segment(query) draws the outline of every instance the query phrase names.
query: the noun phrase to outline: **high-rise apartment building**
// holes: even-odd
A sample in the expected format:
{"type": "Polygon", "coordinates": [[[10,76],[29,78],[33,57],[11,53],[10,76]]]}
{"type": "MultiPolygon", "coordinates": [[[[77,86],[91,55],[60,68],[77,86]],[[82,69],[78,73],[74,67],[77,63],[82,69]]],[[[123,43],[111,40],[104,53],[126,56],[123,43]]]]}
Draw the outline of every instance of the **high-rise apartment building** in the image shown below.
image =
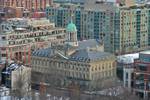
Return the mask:
{"type": "Polygon", "coordinates": [[[120,51],[123,52],[133,52],[134,50],[137,51],[143,50],[148,48],[149,44],[149,17],[150,19],[149,13],[150,9],[148,7],[144,6],[140,6],[138,7],[122,8],[120,8],[120,34],[119,38],[120,44],[120,51]]]}
{"type": "Polygon", "coordinates": [[[47,17],[51,22],[55,22],[57,26],[62,27],[66,27],[67,23],[69,23],[69,22],[72,15],[73,22],[76,24],[78,33],[78,39],[99,39],[103,41],[104,43],[105,51],[110,52],[122,54],[122,53],[126,53],[139,51],[145,49],[147,49],[150,43],[150,34],[149,36],[150,28],[150,17],[149,6],[148,4],[135,6],[127,7],[128,6],[123,7],[119,7],[111,3],[97,2],[89,1],[89,3],[85,3],[82,7],[82,5],[69,5],[71,4],[66,5],[62,5],[55,7],[47,7],[46,11],[47,17]]]}
{"type": "Polygon", "coordinates": [[[66,27],[66,26],[69,22],[72,15],[73,22],[76,24],[77,28],[78,35],[78,39],[84,40],[85,39],[99,39],[103,41],[104,41],[105,46],[105,50],[110,52],[114,52],[115,48],[114,47],[114,40],[115,42],[114,36],[114,32],[117,31],[116,33],[119,33],[119,30],[115,30],[116,27],[115,24],[118,24],[119,21],[115,23],[115,20],[118,20],[118,12],[116,12],[117,7],[112,5],[114,4],[110,3],[107,3],[95,1],[96,2],[90,1],[87,3],[86,3],[82,6],[70,4],[66,4],[55,7],[53,6],[47,7],[46,11],[47,17],[50,21],[55,23],[57,27],[66,27]],[[106,40],[108,41],[105,41],[106,40]]]}

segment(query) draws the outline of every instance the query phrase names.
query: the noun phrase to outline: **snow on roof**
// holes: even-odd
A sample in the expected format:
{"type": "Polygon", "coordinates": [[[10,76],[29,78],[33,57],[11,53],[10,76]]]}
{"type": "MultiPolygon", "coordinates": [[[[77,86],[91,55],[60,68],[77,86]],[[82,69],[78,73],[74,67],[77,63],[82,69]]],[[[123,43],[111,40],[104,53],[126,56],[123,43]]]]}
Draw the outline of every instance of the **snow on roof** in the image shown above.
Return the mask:
{"type": "Polygon", "coordinates": [[[145,3],[148,4],[150,4],[150,2],[145,3]]]}
{"type": "Polygon", "coordinates": [[[117,96],[124,93],[125,92],[123,87],[121,86],[115,86],[117,87],[107,88],[109,89],[104,89],[100,91],[95,91],[89,92],[91,91],[85,91],[85,93],[90,94],[96,94],[110,96],[117,96]]]}
{"type": "Polygon", "coordinates": [[[126,64],[130,64],[134,62],[134,60],[139,58],[139,53],[135,53],[133,54],[127,54],[119,56],[117,56],[117,62],[126,64]]]}
{"type": "Polygon", "coordinates": [[[22,30],[27,30],[24,28],[16,28],[16,30],[19,30],[17,31],[22,30]]]}
{"type": "Polygon", "coordinates": [[[150,50],[141,52],[139,53],[146,54],[150,54],[150,50]]]}
{"type": "Polygon", "coordinates": [[[24,18],[10,18],[9,20],[8,18],[8,22],[10,20],[16,20],[14,21],[19,20],[27,20],[24,18]]]}

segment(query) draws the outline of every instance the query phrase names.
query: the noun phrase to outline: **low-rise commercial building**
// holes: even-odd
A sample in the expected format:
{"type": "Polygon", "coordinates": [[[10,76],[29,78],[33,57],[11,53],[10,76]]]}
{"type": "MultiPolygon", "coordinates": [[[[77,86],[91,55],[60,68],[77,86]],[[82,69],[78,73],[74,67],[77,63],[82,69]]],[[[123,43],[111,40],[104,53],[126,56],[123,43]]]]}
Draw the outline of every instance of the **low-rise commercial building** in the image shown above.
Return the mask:
{"type": "Polygon", "coordinates": [[[119,66],[116,67],[121,70],[117,70],[117,71],[121,71],[120,72],[117,73],[123,74],[119,76],[123,76],[120,78],[124,81],[123,82],[124,87],[126,87],[131,90],[132,90],[133,86],[133,78],[134,74],[133,76],[134,68],[134,60],[139,58],[139,53],[135,53],[133,54],[129,54],[118,56],[118,61],[117,62],[119,66]],[[122,72],[123,73],[119,73],[121,72],[122,72]]]}
{"type": "Polygon", "coordinates": [[[131,81],[132,81],[131,77],[128,76],[133,76],[131,74],[133,73],[134,67],[134,60],[139,58],[139,53],[134,53],[132,54],[128,54],[117,56],[117,75],[120,80],[123,81],[125,87],[131,88],[131,81]]]}
{"type": "Polygon", "coordinates": [[[135,66],[134,73],[134,84],[133,91],[138,95],[141,97],[146,98],[144,99],[149,99],[150,97],[150,51],[143,51],[145,52],[141,52],[139,55],[139,59],[137,60],[135,60],[134,65],[135,66]]]}
{"type": "Polygon", "coordinates": [[[150,71],[149,72],[150,68],[150,51],[145,51],[141,52],[135,55],[126,57],[125,56],[120,59],[121,63],[122,61],[123,73],[123,80],[124,86],[129,88],[134,93],[138,95],[138,96],[143,98],[149,100],[150,96],[150,73],[149,75],[150,71]]]}

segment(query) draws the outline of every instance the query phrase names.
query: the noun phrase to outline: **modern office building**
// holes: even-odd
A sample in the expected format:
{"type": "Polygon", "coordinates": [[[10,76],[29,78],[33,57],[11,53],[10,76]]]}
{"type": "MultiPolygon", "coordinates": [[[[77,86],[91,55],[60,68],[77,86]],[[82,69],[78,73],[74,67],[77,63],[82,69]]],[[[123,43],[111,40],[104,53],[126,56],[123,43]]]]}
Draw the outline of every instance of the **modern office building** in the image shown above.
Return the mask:
{"type": "Polygon", "coordinates": [[[150,51],[143,51],[145,52],[141,52],[139,55],[139,59],[137,60],[135,60],[134,64],[135,68],[134,73],[134,84],[133,91],[138,95],[148,100],[150,97],[150,51]]]}
{"type": "Polygon", "coordinates": [[[103,46],[100,42],[93,39],[88,40],[80,41],[77,40],[77,33],[76,26],[71,22],[67,27],[67,40],[63,46],[49,47],[51,48],[37,50],[32,53],[31,63],[32,69],[32,80],[33,84],[38,84],[42,82],[43,82],[48,85],[60,86],[67,87],[71,85],[76,86],[83,89],[88,89],[92,90],[93,89],[95,90],[101,88],[105,88],[105,86],[109,86],[112,85],[116,78],[116,71],[115,56],[109,53],[104,52],[103,50],[103,46]]]}
{"type": "Polygon", "coordinates": [[[2,59],[10,59],[17,60],[21,61],[25,63],[30,63],[30,60],[31,52],[36,49],[48,47],[50,46],[59,44],[60,45],[64,43],[66,39],[65,32],[66,34],[66,32],[64,28],[59,28],[55,27],[54,23],[50,23],[46,18],[36,19],[18,18],[10,18],[12,19],[8,19],[0,24],[0,48],[2,56],[2,59]]]}

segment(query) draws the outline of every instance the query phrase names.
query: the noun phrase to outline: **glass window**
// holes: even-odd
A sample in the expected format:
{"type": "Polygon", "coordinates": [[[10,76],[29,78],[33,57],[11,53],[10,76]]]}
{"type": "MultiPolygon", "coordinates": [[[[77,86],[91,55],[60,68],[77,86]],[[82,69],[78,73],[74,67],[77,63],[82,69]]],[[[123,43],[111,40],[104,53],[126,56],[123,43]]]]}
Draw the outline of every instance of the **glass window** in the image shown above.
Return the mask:
{"type": "Polygon", "coordinates": [[[139,70],[144,71],[148,70],[147,69],[147,66],[139,65],[138,68],[139,66],[139,70]]]}
{"type": "Polygon", "coordinates": [[[128,73],[126,73],[126,79],[128,79],[128,73]]]}

